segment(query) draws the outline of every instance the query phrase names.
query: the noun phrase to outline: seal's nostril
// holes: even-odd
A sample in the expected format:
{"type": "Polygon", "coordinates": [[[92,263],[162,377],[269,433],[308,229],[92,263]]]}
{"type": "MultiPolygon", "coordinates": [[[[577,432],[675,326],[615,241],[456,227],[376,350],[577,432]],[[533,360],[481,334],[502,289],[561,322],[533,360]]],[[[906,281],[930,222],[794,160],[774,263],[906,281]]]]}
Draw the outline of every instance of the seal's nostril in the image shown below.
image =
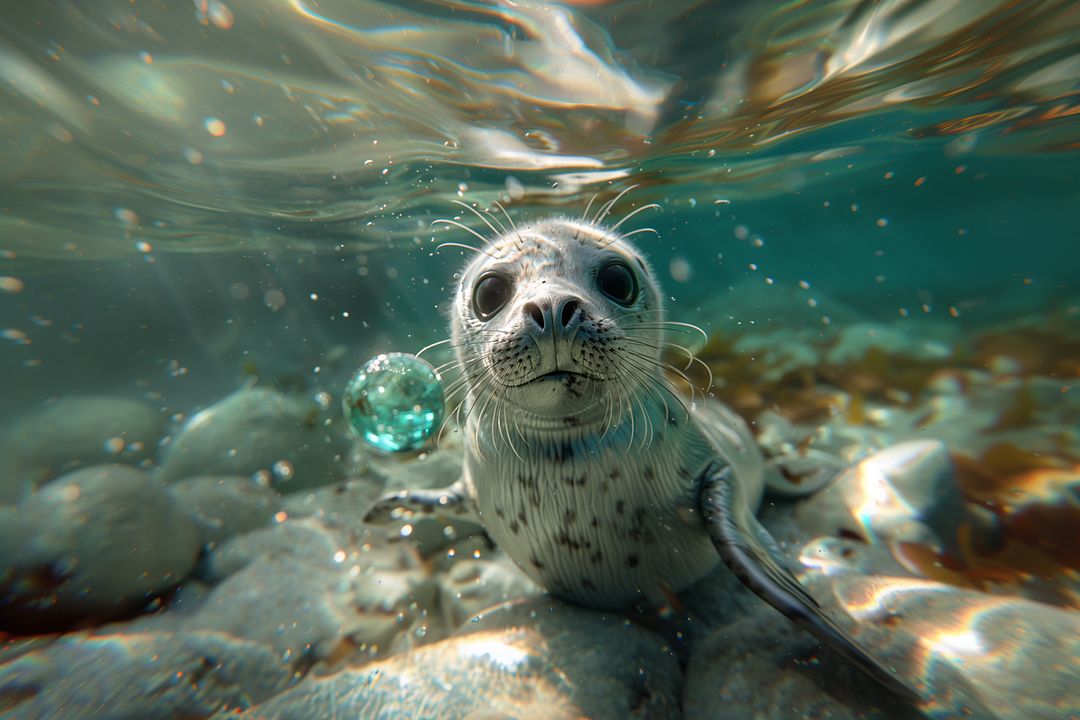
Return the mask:
{"type": "Polygon", "coordinates": [[[545,326],[544,315],[540,308],[534,303],[526,303],[524,307],[525,312],[534,322],[540,330],[544,330],[545,326]]]}
{"type": "Polygon", "coordinates": [[[574,316],[580,307],[580,302],[576,299],[569,299],[564,303],[560,316],[560,320],[563,327],[568,327],[574,316]]]}

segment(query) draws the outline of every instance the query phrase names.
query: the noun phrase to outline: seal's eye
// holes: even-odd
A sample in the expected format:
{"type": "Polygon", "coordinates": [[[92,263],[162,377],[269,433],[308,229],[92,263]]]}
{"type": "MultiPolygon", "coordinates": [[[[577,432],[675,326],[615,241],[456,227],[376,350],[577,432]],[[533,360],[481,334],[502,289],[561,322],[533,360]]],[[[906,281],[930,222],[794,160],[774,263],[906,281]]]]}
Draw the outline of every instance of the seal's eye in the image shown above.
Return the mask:
{"type": "Polygon", "coordinates": [[[494,273],[489,273],[480,277],[474,288],[473,301],[473,311],[479,319],[485,321],[489,320],[503,308],[510,298],[511,292],[511,284],[505,276],[494,273]]]}
{"type": "Polygon", "coordinates": [[[632,305],[638,295],[638,284],[634,274],[624,261],[614,260],[601,267],[597,275],[597,284],[600,290],[612,300],[622,305],[627,306],[632,305]]]}

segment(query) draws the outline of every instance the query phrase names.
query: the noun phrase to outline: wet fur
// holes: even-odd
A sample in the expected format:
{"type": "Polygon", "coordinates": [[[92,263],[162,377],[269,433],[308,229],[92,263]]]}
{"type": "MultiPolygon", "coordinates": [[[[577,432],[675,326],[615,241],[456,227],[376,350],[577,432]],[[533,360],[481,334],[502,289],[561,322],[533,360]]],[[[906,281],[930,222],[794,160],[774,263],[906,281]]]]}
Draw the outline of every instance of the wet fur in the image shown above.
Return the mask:
{"type": "Polygon", "coordinates": [[[719,455],[738,466],[755,508],[760,495],[760,460],[742,420],[690,400],[667,377],[680,369],[665,365],[660,356],[667,330],[681,331],[681,325],[665,323],[659,285],[646,259],[620,235],[592,223],[569,219],[556,219],[511,230],[488,244],[463,273],[452,311],[452,340],[461,372],[466,445],[464,486],[489,534],[527,574],[558,596],[589,607],[620,608],[643,603],[656,605],[710,571],[720,560],[697,511],[698,480],[708,463],[719,455]],[[581,302],[572,337],[548,353],[531,330],[525,304],[554,302],[571,294],[581,302]],[[514,278],[514,298],[486,323],[473,313],[470,294],[478,277],[496,267],[514,278]],[[636,272],[641,292],[631,307],[620,307],[595,287],[595,270],[611,257],[621,259],[636,272]],[[558,381],[528,382],[553,364],[577,374],[558,381]],[[706,433],[698,426],[710,422],[721,425],[706,433]]]}

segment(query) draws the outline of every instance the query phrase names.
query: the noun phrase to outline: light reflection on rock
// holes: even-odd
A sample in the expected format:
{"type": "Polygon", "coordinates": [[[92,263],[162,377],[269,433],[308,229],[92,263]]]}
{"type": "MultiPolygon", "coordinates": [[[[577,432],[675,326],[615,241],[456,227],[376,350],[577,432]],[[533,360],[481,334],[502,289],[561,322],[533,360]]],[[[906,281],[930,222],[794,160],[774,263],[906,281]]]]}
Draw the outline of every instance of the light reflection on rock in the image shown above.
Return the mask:
{"type": "Polygon", "coordinates": [[[158,632],[107,635],[68,635],[43,648],[31,650],[0,667],[0,715],[34,720],[61,717],[77,720],[106,717],[117,718],[208,717],[219,710],[247,707],[287,688],[293,678],[292,668],[282,663],[270,648],[252,641],[217,632],[158,632]]]}
{"type": "Polygon", "coordinates": [[[193,415],[165,448],[157,477],[166,482],[173,482],[194,476],[210,474],[258,476],[280,489],[296,489],[316,487],[339,479],[342,470],[335,456],[345,454],[346,443],[337,428],[324,426],[318,405],[308,398],[288,395],[266,388],[256,387],[243,389],[193,415]],[[270,470],[284,459],[292,468],[287,478],[270,470]]]}
{"type": "Polygon", "coordinates": [[[992,596],[923,579],[890,577],[873,577],[844,573],[823,581],[822,575],[810,580],[821,596],[826,585],[830,596],[858,623],[857,638],[878,657],[891,664],[927,698],[922,710],[932,718],[965,716],[1021,720],[1057,720],[1080,714],[1080,687],[1075,659],[1080,656],[1080,614],[1014,597],[992,596]]]}
{"type": "Polygon", "coordinates": [[[959,555],[957,543],[958,528],[965,523],[976,526],[984,534],[993,530],[992,521],[968,507],[957,485],[953,466],[945,444],[935,441],[911,441],[887,448],[865,459],[839,476],[833,484],[799,506],[796,514],[801,526],[811,533],[846,534],[869,543],[880,543],[891,549],[902,543],[924,545],[938,552],[951,551],[959,555]]]}
{"type": "Polygon", "coordinates": [[[252,718],[311,717],[353,717],[376,718],[423,717],[574,718],[678,718],[678,689],[681,679],[676,660],[658,636],[624,622],[623,618],[538,600],[530,603],[501,606],[486,612],[464,626],[461,633],[443,641],[369,665],[346,669],[329,676],[310,679],[250,711],[252,718]]]}
{"type": "Polygon", "coordinates": [[[27,632],[61,628],[78,618],[122,616],[184,580],[196,563],[200,546],[199,530],[194,520],[176,504],[164,488],[139,470],[117,464],[83,468],[51,482],[9,514],[0,530],[0,626],[27,632]]]}
{"type": "Polygon", "coordinates": [[[17,502],[39,486],[66,472],[86,466],[118,462],[130,464],[140,463],[152,455],[165,430],[166,420],[157,408],[145,402],[110,396],[66,396],[45,404],[20,419],[18,423],[4,430],[0,443],[0,503],[17,502]]]}

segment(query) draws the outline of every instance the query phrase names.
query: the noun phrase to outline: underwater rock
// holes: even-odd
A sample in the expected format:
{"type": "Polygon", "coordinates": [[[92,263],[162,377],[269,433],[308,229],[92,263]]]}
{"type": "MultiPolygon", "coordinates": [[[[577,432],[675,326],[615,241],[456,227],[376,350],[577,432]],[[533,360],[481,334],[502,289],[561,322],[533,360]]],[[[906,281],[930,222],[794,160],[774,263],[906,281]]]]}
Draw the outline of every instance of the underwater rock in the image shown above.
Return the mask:
{"type": "Polygon", "coordinates": [[[767,457],[765,467],[767,488],[770,495],[793,498],[801,498],[816,492],[835,479],[837,475],[848,467],[849,463],[836,455],[819,449],[816,445],[813,429],[797,426],[785,417],[773,411],[764,411],[756,418],[755,427],[758,444],[767,457]]]}
{"type": "Polygon", "coordinates": [[[539,600],[496,607],[466,624],[462,632],[443,641],[357,668],[349,668],[325,677],[310,678],[243,715],[261,719],[310,717],[333,718],[466,717],[515,718],[679,718],[678,690],[681,679],[677,661],[659,636],[625,622],[624,618],[539,600]]]}
{"type": "Polygon", "coordinates": [[[312,517],[328,527],[346,530],[352,530],[362,525],[365,512],[380,495],[382,482],[374,477],[349,478],[342,482],[288,494],[282,498],[282,510],[290,518],[294,519],[312,517]]]}
{"type": "Polygon", "coordinates": [[[684,717],[699,720],[744,720],[748,718],[828,718],[832,720],[894,720],[923,718],[919,712],[898,707],[892,698],[883,698],[880,689],[849,666],[843,659],[822,651],[816,640],[770,608],[758,605],[734,621],[714,629],[692,647],[687,666],[682,698],[684,717]]]}
{"type": "Polygon", "coordinates": [[[300,662],[305,666],[331,655],[345,636],[356,629],[358,618],[352,603],[351,585],[345,572],[336,572],[322,565],[309,564],[289,556],[267,556],[254,561],[216,586],[183,625],[184,632],[216,631],[258,642],[273,649],[283,662],[300,662]]]}
{"type": "Polygon", "coordinates": [[[748,328],[754,327],[754,333],[782,328],[804,329],[817,327],[820,337],[830,336],[834,331],[830,328],[852,324],[861,319],[860,312],[840,301],[832,298],[817,288],[805,288],[780,282],[766,284],[758,277],[737,282],[726,292],[712,294],[713,301],[702,306],[701,317],[713,318],[713,327],[731,335],[743,335],[748,328]],[[828,326],[821,319],[826,316],[830,319],[828,326]]]}
{"type": "Polygon", "coordinates": [[[369,653],[374,645],[384,649],[397,634],[405,632],[414,618],[435,612],[437,591],[435,583],[405,545],[356,551],[330,530],[311,519],[292,521],[231,539],[211,553],[207,563],[209,578],[220,581],[186,622],[184,628],[226,631],[271,645],[285,657],[305,657],[305,662],[342,658],[357,650],[369,653]]]}
{"type": "Polygon", "coordinates": [[[459,479],[462,473],[464,456],[460,440],[460,433],[456,429],[448,428],[441,438],[438,449],[430,452],[425,452],[407,460],[392,456],[382,456],[368,452],[371,471],[383,479],[383,492],[391,492],[408,489],[426,489],[446,487],[459,479]]]}
{"type": "Polygon", "coordinates": [[[955,471],[946,446],[939,441],[923,440],[905,442],[885,449],[863,460],[840,476],[825,489],[799,505],[795,517],[807,533],[853,537],[871,544],[883,544],[891,549],[900,544],[918,544],[939,552],[959,552],[957,541],[959,528],[966,524],[984,536],[994,532],[991,517],[976,512],[966,503],[957,483],[955,471]]]}
{"type": "Polygon", "coordinates": [[[281,499],[272,489],[258,485],[248,477],[220,477],[206,476],[185,479],[169,485],[167,490],[176,500],[178,506],[184,508],[198,523],[202,545],[216,545],[238,534],[259,528],[268,524],[280,507],[281,499]]]}
{"type": "Polygon", "coordinates": [[[172,482],[197,475],[223,475],[260,476],[281,492],[322,485],[341,479],[341,458],[346,454],[347,442],[334,425],[326,426],[321,418],[319,405],[307,398],[288,396],[274,390],[256,387],[241,390],[191,417],[165,449],[159,473],[161,480],[172,482]]]}
{"type": "Polygon", "coordinates": [[[44,406],[19,419],[7,433],[0,449],[0,503],[14,503],[42,484],[79,467],[116,462],[135,464],[151,456],[165,431],[166,419],[157,409],[143,402],[120,397],[66,397],[44,406]]]}
{"type": "Polygon", "coordinates": [[[185,616],[190,615],[203,605],[210,592],[210,586],[190,577],[170,593],[163,606],[164,612],[152,617],[167,617],[171,620],[180,620],[185,616]]]}
{"type": "Polygon", "coordinates": [[[959,455],[956,462],[961,470],[961,484],[966,496],[979,506],[992,507],[1004,531],[1004,542],[992,548],[975,548],[965,559],[975,571],[977,580],[988,571],[995,582],[1014,584],[1016,591],[1029,598],[1050,603],[1080,607],[1080,547],[1077,541],[1080,524],[1080,463],[1071,463],[1067,459],[1027,451],[1008,444],[1001,444],[992,448],[978,460],[959,455]]]}
{"type": "Polygon", "coordinates": [[[234,711],[264,700],[289,686],[294,670],[265,645],[220,633],[200,632],[149,632],[143,633],[96,635],[70,634],[41,649],[33,650],[0,667],[0,715],[25,720],[43,720],[61,717],[76,720],[107,717],[116,719],[171,718],[203,718],[220,711],[234,711]]]}
{"type": "Polygon", "coordinates": [[[1080,430],[1074,421],[1080,405],[1080,383],[1066,379],[1001,377],[981,370],[962,369],[939,369],[928,375],[917,403],[910,397],[900,397],[902,403],[864,401],[858,422],[853,422],[851,412],[833,414],[827,425],[817,429],[815,445],[828,446],[844,458],[861,457],[870,449],[880,448],[904,441],[931,438],[944,442],[952,452],[960,452],[977,457],[996,445],[1006,442],[1036,453],[1059,455],[1064,447],[1075,446],[1080,440],[1080,430]]]}
{"type": "Polygon", "coordinates": [[[870,322],[858,322],[843,326],[836,341],[825,354],[826,361],[835,365],[845,365],[863,358],[871,348],[876,348],[894,356],[907,356],[920,359],[935,360],[946,359],[952,355],[952,349],[949,344],[940,340],[921,337],[912,333],[911,327],[902,327],[870,322]]]}
{"type": "Polygon", "coordinates": [[[5,568],[0,583],[12,605],[0,610],[5,615],[14,612],[32,622],[34,616],[51,617],[113,616],[135,608],[148,598],[180,583],[194,567],[200,548],[197,524],[164,489],[138,469],[121,466],[101,466],[79,470],[48,484],[19,507],[16,527],[5,530],[5,541],[0,548],[0,568],[5,568]]]}
{"type": "Polygon", "coordinates": [[[1080,686],[1075,659],[1080,656],[1080,613],[1014,597],[990,595],[918,578],[874,577],[834,569],[805,574],[813,592],[827,606],[837,606],[857,622],[857,639],[876,657],[895,667],[898,673],[925,698],[921,708],[926,715],[937,718],[972,717],[1005,720],[1056,720],[1080,715],[1080,686]]]}
{"type": "Polygon", "coordinates": [[[211,582],[219,582],[239,571],[252,562],[266,556],[289,556],[300,562],[335,568],[334,556],[344,546],[341,538],[318,521],[305,519],[289,521],[237,535],[211,549],[200,570],[205,579],[211,582]]]}
{"type": "Polygon", "coordinates": [[[353,587],[355,608],[361,619],[358,627],[348,639],[352,651],[343,658],[352,663],[362,662],[377,656],[408,649],[440,640],[458,627],[460,620],[451,610],[450,606],[441,604],[445,596],[441,594],[438,579],[425,568],[406,545],[373,548],[352,559],[364,568],[355,574],[353,587]]]}
{"type": "MultiPolygon", "coordinates": [[[[369,469],[383,480],[383,493],[412,489],[429,489],[446,487],[461,478],[464,456],[460,440],[461,434],[455,430],[447,430],[440,441],[438,449],[421,454],[407,461],[391,456],[380,456],[370,452],[369,469]]],[[[484,528],[478,523],[452,516],[419,515],[403,510],[393,521],[372,527],[372,532],[386,539],[400,539],[404,532],[423,557],[432,557],[443,551],[451,540],[482,534],[484,528]]]]}
{"type": "MultiPolygon", "coordinates": [[[[821,352],[818,346],[821,341],[821,332],[816,329],[800,329],[783,328],[770,331],[757,331],[743,335],[735,341],[733,348],[736,352],[752,358],[754,362],[760,363],[760,377],[769,382],[777,382],[787,374],[801,368],[813,368],[821,363],[821,352]]],[[[722,376],[718,381],[723,382],[722,376]]]]}
{"type": "Polygon", "coordinates": [[[469,618],[490,607],[504,603],[532,598],[543,594],[544,590],[530,579],[501,551],[488,551],[486,559],[467,559],[456,562],[439,578],[441,597],[440,604],[451,613],[450,623],[452,627],[459,627],[469,618]]]}

